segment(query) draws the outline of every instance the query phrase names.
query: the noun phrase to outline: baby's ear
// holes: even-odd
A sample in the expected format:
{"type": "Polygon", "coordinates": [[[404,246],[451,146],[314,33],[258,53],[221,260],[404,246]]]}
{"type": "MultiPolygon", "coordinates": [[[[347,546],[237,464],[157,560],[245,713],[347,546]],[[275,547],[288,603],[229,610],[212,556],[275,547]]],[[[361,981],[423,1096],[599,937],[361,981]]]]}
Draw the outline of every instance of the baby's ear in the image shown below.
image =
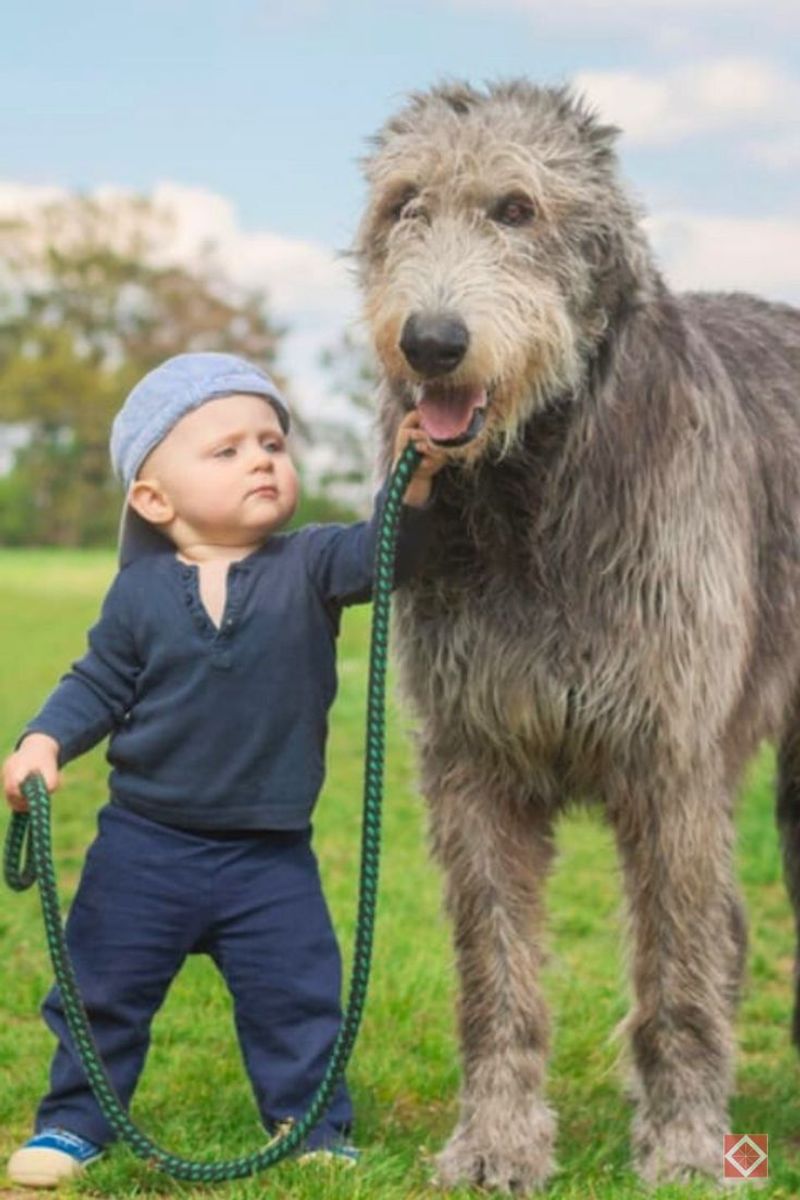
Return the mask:
{"type": "Polygon", "coordinates": [[[156,481],[150,480],[136,480],[131,487],[128,497],[128,503],[142,518],[154,525],[165,525],[172,521],[175,515],[174,506],[166,494],[156,481]]]}

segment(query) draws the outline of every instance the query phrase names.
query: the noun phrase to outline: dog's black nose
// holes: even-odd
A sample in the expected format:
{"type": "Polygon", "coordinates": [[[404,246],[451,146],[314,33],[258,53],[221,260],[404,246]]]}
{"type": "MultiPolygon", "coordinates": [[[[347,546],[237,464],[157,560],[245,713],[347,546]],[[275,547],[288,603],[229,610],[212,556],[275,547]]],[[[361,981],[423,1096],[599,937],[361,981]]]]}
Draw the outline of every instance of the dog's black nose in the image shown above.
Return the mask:
{"type": "Polygon", "coordinates": [[[463,359],[469,343],[469,330],[459,317],[449,314],[436,315],[412,314],[405,322],[400,339],[400,348],[411,367],[419,373],[428,376],[436,376],[452,371],[463,359]]]}

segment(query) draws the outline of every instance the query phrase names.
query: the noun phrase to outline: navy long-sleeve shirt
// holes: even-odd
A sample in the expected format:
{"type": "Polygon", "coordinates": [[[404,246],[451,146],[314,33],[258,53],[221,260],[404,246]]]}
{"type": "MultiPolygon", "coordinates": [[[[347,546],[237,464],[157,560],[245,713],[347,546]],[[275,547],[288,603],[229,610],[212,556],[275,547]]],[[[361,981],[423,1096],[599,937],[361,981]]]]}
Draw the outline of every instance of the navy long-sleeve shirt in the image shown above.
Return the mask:
{"type": "MultiPolygon", "coordinates": [[[[117,574],[106,597],[98,623],[90,630],[88,651],[63,679],[24,733],[43,732],[58,740],[62,764],[91,748],[109,733],[111,801],[159,822],[180,827],[213,830],[301,829],[307,826],[323,780],[328,711],[337,691],[335,644],[342,607],[370,599],[381,495],[371,520],[350,525],[309,526],[293,533],[273,536],[259,550],[229,567],[226,602],[219,629],[212,623],[200,599],[197,567],[181,563],[173,553],[153,554],[137,560],[117,574]]],[[[402,506],[395,584],[412,575],[425,543],[429,510],[402,506]]]]}

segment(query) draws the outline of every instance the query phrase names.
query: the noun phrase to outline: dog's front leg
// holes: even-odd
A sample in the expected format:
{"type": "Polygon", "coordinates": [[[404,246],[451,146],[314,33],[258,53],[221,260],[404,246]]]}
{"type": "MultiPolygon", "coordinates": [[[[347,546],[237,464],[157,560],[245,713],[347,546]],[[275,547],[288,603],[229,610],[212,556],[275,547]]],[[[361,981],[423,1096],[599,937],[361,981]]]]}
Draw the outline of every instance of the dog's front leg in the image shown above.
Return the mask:
{"type": "Polygon", "coordinates": [[[460,1122],[437,1160],[438,1181],[445,1186],[469,1183],[510,1192],[529,1192],[541,1186],[554,1169],[553,1148],[556,1122],[544,1099],[543,1088],[549,1036],[548,1018],[538,979],[541,957],[542,890],[553,852],[550,821],[529,802],[500,796],[478,780],[430,796],[434,850],[446,874],[446,905],[453,924],[454,943],[460,979],[459,1015],[463,1068],[460,1122]]]}

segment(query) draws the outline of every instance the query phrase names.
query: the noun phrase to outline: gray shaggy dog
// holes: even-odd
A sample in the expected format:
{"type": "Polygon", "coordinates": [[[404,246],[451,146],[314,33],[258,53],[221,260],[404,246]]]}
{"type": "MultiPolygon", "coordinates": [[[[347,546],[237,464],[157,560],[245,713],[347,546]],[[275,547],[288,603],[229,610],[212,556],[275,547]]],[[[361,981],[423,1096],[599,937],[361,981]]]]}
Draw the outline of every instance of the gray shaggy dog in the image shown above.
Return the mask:
{"type": "Polygon", "coordinates": [[[416,711],[421,781],[430,810],[433,849],[444,870],[459,975],[463,1086],[459,1124],[437,1161],[439,1181],[525,1191],[541,1186],[554,1169],[555,1119],[544,1093],[549,1018],[540,986],[544,884],[553,855],[555,820],[571,800],[598,802],[616,836],[630,916],[633,1007],[628,1023],[636,1108],[632,1141],[638,1172],[650,1184],[700,1173],[719,1178],[733,1068],[732,1021],[745,958],[745,923],[732,867],[734,793],[747,759],[765,736],[780,743],[779,810],[791,900],[800,903],[800,311],[744,295],[671,294],[640,228],[640,214],[618,178],[613,135],[568,89],[541,88],[519,81],[480,90],[456,83],[413,96],[379,133],[365,168],[372,190],[355,245],[369,324],[379,360],[386,456],[399,419],[416,404],[431,436],[451,450],[436,485],[433,543],[420,577],[397,593],[396,612],[403,685],[416,711]]]}

